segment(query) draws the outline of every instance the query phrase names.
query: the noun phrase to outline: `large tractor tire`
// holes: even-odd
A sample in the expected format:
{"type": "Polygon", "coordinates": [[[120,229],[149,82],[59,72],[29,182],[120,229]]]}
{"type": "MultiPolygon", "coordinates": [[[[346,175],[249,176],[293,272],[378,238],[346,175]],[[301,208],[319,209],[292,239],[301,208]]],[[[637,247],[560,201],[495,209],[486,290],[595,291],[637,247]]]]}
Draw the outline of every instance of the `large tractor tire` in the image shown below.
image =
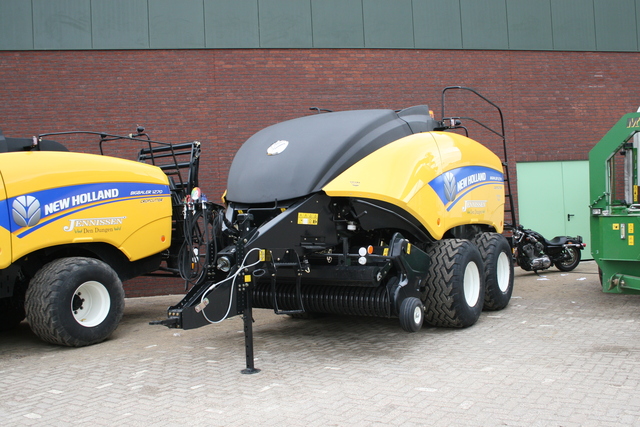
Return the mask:
{"type": "Polygon", "coordinates": [[[33,332],[45,341],[56,344],[75,347],[87,346],[105,340],[116,328],[122,317],[124,309],[124,293],[121,281],[111,267],[101,261],[92,258],[74,257],[55,260],[44,266],[32,279],[27,291],[25,307],[27,319],[33,332]]]}
{"type": "Polygon", "coordinates": [[[0,298],[0,332],[11,330],[18,326],[25,317],[24,302],[22,298],[12,297],[0,298]]]}
{"type": "Polygon", "coordinates": [[[483,260],[484,268],[485,290],[484,299],[484,310],[491,311],[500,310],[506,307],[510,301],[513,289],[514,279],[514,270],[513,259],[510,245],[505,237],[498,233],[481,233],[473,239],[474,244],[478,247],[483,260]]]}
{"type": "Polygon", "coordinates": [[[476,323],[482,311],[484,300],[484,279],[482,258],[476,246],[468,240],[454,239],[447,239],[436,242],[426,251],[430,258],[431,262],[426,281],[425,316],[424,322],[432,326],[461,328],[468,327],[476,323]]]}

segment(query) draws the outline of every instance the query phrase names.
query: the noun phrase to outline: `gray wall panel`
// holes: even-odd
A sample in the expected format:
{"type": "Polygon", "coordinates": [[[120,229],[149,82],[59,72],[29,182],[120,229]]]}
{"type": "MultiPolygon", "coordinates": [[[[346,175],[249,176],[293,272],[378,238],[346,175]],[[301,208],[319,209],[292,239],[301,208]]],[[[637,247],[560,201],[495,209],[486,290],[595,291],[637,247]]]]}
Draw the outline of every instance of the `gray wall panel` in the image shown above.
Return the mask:
{"type": "Polygon", "coordinates": [[[370,48],[414,48],[412,0],[363,0],[364,29],[365,47],[370,48]]]}
{"type": "Polygon", "coordinates": [[[31,1],[17,0],[2,0],[0,3],[0,50],[30,50],[34,48],[33,42],[32,9],[31,1]]]}
{"type": "Polygon", "coordinates": [[[506,16],[507,18],[505,0],[460,0],[462,31],[463,48],[468,49],[509,49],[508,38],[506,16]]]}
{"type": "Polygon", "coordinates": [[[235,0],[231,2],[227,0],[205,0],[205,12],[206,48],[256,48],[260,47],[258,24],[258,0],[235,0]]]}
{"type": "Polygon", "coordinates": [[[259,0],[259,17],[260,47],[265,48],[312,48],[311,16],[311,7],[310,0],[259,0]]]}
{"type": "Polygon", "coordinates": [[[155,49],[192,48],[205,48],[204,21],[204,7],[203,0],[148,0],[149,14],[149,29],[150,47],[155,49]]]}
{"type": "Polygon", "coordinates": [[[509,49],[534,50],[549,50],[553,49],[553,40],[551,20],[551,7],[550,0],[508,0],[506,4],[507,6],[507,17],[509,41],[509,49]]]}
{"type": "Polygon", "coordinates": [[[617,51],[638,51],[636,11],[635,0],[594,0],[596,46],[598,50],[617,51]]]}
{"type": "Polygon", "coordinates": [[[554,49],[563,50],[587,51],[596,49],[594,10],[593,0],[551,0],[552,21],[552,25],[554,40],[554,49]]]}
{"type": "Polygon", "coordinates": [[[149,48],[149,26],[147,0],[91,0],[92,34],[93,48],[98,49],[142,49],[149,48]]]}
{"type": "Polygon", "coordinates": [[[0,50],[153,49],[210,48],[361,48],[547,50],[572,51],[640,51],[640,0],[43,0],[0,0],[0,50]]]}
{"type": "Polygon", "coordinates": [[[446,49],[462,49],[462,34],[460,12],[460,4],[459,0],[413,0],[413,7],[415,46],[417,48],[446,49]]]}
{"type": "Polygon", "coordinates": [[[91,21],[90,2],[85,0],[32,0],[33,9],[34,43],[34,49],[92,49],[91,30],[91,21]]]}
{"type": "Polygon", "coordinates": [[[362,4],[362,0],[311,0],[312,14],[313,42],[313,47],[320,48],[355,48],[364,47],[363,15],[362,4]]]}

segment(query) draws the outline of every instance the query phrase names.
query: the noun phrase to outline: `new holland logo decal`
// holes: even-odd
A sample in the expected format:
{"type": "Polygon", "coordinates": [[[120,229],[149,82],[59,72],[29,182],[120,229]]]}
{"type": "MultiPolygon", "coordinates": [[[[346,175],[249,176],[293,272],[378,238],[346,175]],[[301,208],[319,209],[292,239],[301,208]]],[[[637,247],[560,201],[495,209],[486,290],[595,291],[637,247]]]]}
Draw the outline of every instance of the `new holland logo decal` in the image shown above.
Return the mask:
{"type": "Polygon", "coordinates": [[[456,180],[455,176],[450,172],[448,172],[443,175],[443,185],[444,193],[446,200],[450,202],[454,200],[456,195],[457,195],[456,180]]]}
{"type": "Polygon", "coordinates": [[[463,197],[472,190],[485,185],[498,184],[504,184],[504,179],[502,173],[491,168],[479,166],[466,166],[448,171],[438,176],[428,183],[437,194],[448,211],[463,197]]]}
{"type": "Polygon", "coordinates": [[[41,220],[41,211],[40,202],[35,197],[26,195],[28,196],[20,196],[15,199],[12,204],[12,216],[14,221],[18,226],[25,227],[31,227],[36,225],[41,220]]]}

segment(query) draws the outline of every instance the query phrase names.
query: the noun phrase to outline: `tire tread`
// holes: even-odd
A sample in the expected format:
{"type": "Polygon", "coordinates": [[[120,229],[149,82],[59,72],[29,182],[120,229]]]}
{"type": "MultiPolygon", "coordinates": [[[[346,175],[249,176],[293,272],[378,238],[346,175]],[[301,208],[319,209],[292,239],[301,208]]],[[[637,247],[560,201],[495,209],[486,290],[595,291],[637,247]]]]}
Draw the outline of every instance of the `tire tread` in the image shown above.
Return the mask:
{"type": "MultiPolygon", "coordinates": [[[[460,239],[447,239],[436,242],[428,248],[426,252],[431,260],[431,265],[428,271],[426,282],[427,282],[425,302],[425,323],[433,326],[459,328],[468,327],[478,319],[469,320],[462,317],[460,304],[464,301],[464,296],[454,290],[453,281],[456,275],[462,273],[457,270],[458,264],[456,259],[462,251],[468,250],[468,245],[473,245],[469,241],[460,239]]],[[[483,268],[480,264],[477,268],[483,268]]]]}
{"type": "Polygon", "coordinates": [[[63,298],[62,293],[65,279],[77,271],[90,266],[106,266],[117,280],[118,285],[116,291],[117,295],[111,303],[117,305],[114,310],[115,316],[115,327],[121,321],[124,305],[124,292],[117,276],[109,266],[101,261],[92,258],[78,257],[57,259],[47,264],[34,276],[29,285],[26,296],[25,309],[28,321],[33,332],[44,341],[55,344],[76,347],[94,344],[105,339],[107,337],[98,337],[89,341],[72,336],[65,327],[56,306],[56,302],[63,298]]]}

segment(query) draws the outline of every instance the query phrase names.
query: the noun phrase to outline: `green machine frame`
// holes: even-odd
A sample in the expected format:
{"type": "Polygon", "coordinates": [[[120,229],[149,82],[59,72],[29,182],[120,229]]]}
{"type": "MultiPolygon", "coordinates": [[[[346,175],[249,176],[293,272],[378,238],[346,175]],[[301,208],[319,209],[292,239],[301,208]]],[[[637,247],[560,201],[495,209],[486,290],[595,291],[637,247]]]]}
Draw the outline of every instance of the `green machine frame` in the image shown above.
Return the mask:
{"type": "Polygon", "coordinates": [[[629,294],[640,294],[640,239],[636,242],[635,237],[640,235],[640,202],[638,192],[638,153],[640,146],[640,112],[624,115],[594,147],[589,154],[591,212],[590,221],[592,254],[600,269],[603,292],[629,294]]]}

